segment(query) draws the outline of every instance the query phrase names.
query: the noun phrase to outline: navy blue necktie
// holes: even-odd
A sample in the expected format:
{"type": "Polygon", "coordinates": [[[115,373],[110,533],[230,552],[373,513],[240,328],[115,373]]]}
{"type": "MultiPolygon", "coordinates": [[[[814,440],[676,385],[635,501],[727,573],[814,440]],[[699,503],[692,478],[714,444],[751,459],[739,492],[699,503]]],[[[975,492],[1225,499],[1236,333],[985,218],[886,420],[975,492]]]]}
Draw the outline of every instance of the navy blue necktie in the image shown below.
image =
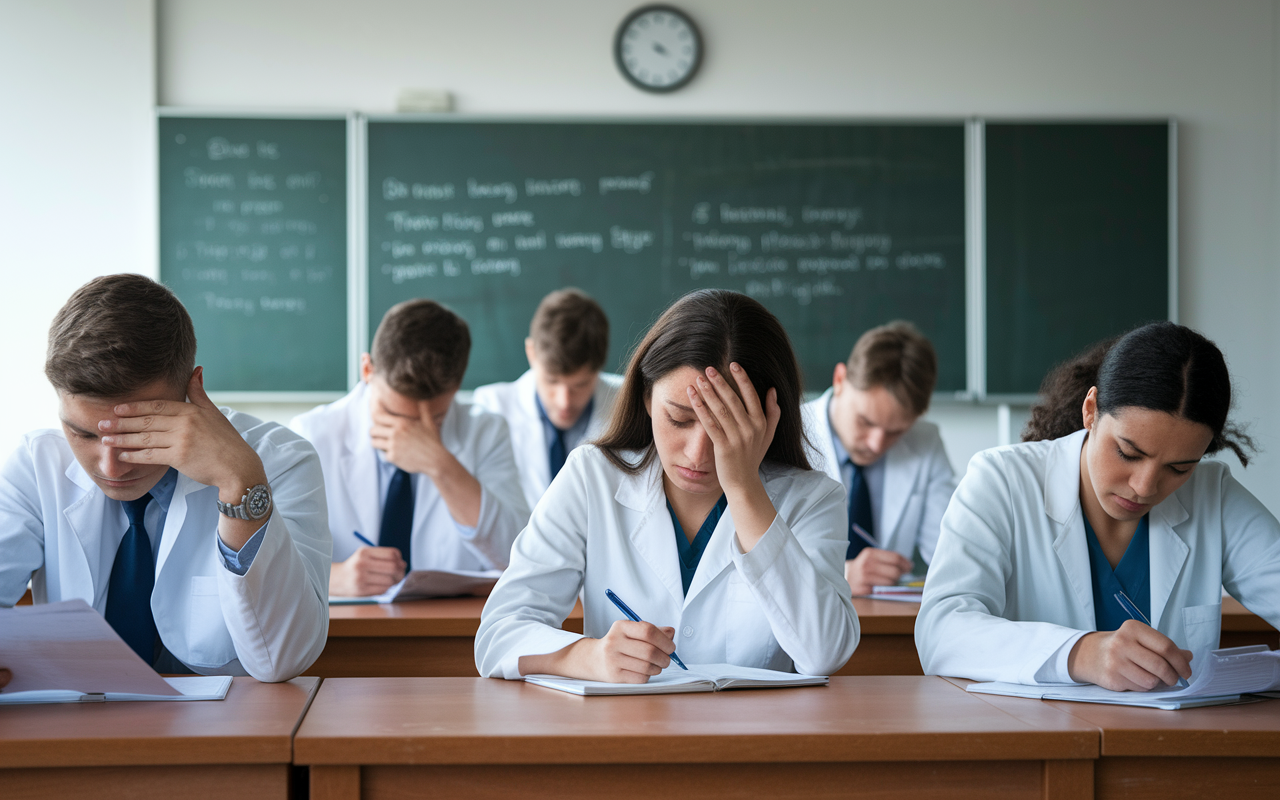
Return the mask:
{"type": "Polygon", "coordinates": [[[855,558],[864,548],[872,546],[854,530],[855,524],[868,536],[874,539],[875,535],[869,487],[863,473],[863,468],[850,460],[853,470],[853,474],[848,501],[848,510],[849,528],[848,535],[849,543],[846,555],[847,560],[855,558]]]}
{"type": "Polygon", "coordinates": [[[150,493],[132,501],[120,501],[130,525],[115,555],[109,582],[105,619],[127,644],[150,666],[154,660],[157,631],[150,603],[154,582],[154,561],[150,539],[144,525],[145,509],[152,499],[150,493]]]}
{"type": "Polygon", "coordinates": [[[555,432],[549,447],[549,465],[551,478],[554,479],[562,468],[566,459],[566,453],[565,432],[554,425],[552,427],[555,432]]]}
{"type": "Polygon", "coordinates": [[[394,547],[399,549],[407,566],[411,569],[411,542],[414,508],[414,493],[412,476],[404,470],[397,468],[390,481],[382,516],[378,545],[385,547],[394,547]]]}

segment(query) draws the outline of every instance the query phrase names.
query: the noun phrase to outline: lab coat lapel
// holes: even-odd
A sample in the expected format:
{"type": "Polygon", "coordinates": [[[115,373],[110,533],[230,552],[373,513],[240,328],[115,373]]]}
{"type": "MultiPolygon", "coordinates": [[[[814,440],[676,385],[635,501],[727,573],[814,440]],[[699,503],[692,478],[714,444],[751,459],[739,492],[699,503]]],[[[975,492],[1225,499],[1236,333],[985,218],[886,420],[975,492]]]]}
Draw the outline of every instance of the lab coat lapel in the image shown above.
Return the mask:
{"type": "MultiPolygon", "coordinates": [[[[63,510],[63,518],[78,540],[81,548],[81,557],[70,561],[67,548],[60,548],[60,560],[59,567],[63,589],[61,600],[80,598],[92,606],[102,587],[104,591],[110,575],[94,575],[94,565],[100,564],[100,555],[103,544],[103,520],[110,517],[103,507],[108,500],[77,461],[73,461],[64,475],[81,490],[80,496],[63,510]]],[[[123,519],[123,510],[118,514],[123,519]]]]}
{"type": "Polygon", "coordinates": [[[833,392],[829,387],[817,401],[816,411],[815,430],[810,432],[811,444],[821,455],[826,473],[836,481],[842,481],[840,468],[832,439],[834,433],[830,424],[829,407],[833,392]]]}
{"type": "Polygon", "coordinates": [[[1163,616],[1173,589],[1189,555],[1190,548],[1173,528],[1187,519],[1189,514],[1174,493],[1153,509],[1149,515],[1150,618],[1154,626],[1164,630],[1171,630],[1163,616]]]}
{"type": "Polygon", "coordinates": [[[916,485],[917,475],[923,465],[923,460],[916,458],[910,441],[903,439],[886,454],[880,525],[877,538],[882,548],[893,549],[894,537],[912,489],[916,485]]]}
{"type": "Polygon", "coordinates": [[[1083,531],[1083,518],[1079,500],[1080,483],[1079,472],[1080,451],[1086,434],[1083,430],[1069,436],[1056,440],[1046,466],[1044,497],[1045,510],[1050,522],[1054,550],[1058,557],[1068,582],[1076,596],[1085,618],[1091,621],[1096,617],[1093,603],[1092,576],[1087,544],[1083,531]]]}
{"type": "Polygon", "coordinates": [[[687,608],[701,592],[714,582],[717,577],[732,564],[732,541],[737,534],[733,523],[730,510],[726,507],[702,555],[685,598],[684,604],[687,608]]]}
{"type": "Polygon", "coordinates": [[[615,501],[640,514],[628,534],[633,548],[644,560],[671,594],[678,608],[684,604],[684,593],[674,539],[675,533],[666,505],[661,479],[661,466],[655,454],[648,468],[637,474],[626,476],[615,493],[615,501]]]}
{"type": "Polygon", "coordinates": [[[516,381],[517,403],[521,414],[529,421],[522,425],[519,421],[507,420],[512,431],[513,440],[518,435],[522,441],[523,447],[516,446],[517,463],[520,468],[532,471],[540,487],[548,487],[551,481],[548,448],[542,422],[538,412],[535,398],[536,394],[536,381],[532,370],[528,370],[516,381]],[[521,458],[526,452],[527,456],[521,458]]]}
{"type": "Polygon", "coordinates": [[[362,390],[352,397],[347,413],[347,436],[342,464],[342,483],[347,493],[347,500],[360,526],[360,533],[375,542],[380,529],[380,506],[378,465],[374,449],[370,441],[371,419],[369,410],[367,390],[362,390]]]}

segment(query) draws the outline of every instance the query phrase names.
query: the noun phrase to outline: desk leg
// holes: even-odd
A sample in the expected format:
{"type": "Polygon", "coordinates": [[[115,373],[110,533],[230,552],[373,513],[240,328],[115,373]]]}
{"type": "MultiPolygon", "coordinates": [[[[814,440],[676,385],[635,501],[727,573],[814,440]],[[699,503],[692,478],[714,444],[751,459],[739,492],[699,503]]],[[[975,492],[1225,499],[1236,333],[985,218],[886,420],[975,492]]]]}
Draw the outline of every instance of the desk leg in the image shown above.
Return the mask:
{"type": "Polygon", "coordinates": [[[310,766],[310,800],[360,800],[360,766],[310,766]]]}
{"type": "Polygon", "coordinates": [[[1091,800],[1094,796],[1094,761],[1082,760],[1045,760],[1044,765],[1043,796],[1045,800],[1091,800]]]}

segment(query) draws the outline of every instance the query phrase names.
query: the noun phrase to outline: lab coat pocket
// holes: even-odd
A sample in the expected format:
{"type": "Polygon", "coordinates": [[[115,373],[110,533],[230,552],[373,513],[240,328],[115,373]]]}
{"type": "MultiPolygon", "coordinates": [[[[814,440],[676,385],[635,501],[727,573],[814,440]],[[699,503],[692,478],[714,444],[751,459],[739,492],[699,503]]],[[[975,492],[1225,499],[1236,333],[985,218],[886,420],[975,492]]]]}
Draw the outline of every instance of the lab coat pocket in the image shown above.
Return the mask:
{"type": "Polygon", "coordinates": [[[191,589],[188,607],[188,619],[187,630],[190,660],[195,666],[221,666],[235,658],[234,646],[224,621],[219,596],[217,576],[194,576],[191,580],[191,589]]]}
{"type": "Polygon", "coordinates": [[[1186,640],[1182,646],[1194,653],[1193,670],[1197,660],[1206,653],[1219,647],[1221,622],[1221,603],[1216,603],[1182,608],[1183,624],[1186,640]]]}

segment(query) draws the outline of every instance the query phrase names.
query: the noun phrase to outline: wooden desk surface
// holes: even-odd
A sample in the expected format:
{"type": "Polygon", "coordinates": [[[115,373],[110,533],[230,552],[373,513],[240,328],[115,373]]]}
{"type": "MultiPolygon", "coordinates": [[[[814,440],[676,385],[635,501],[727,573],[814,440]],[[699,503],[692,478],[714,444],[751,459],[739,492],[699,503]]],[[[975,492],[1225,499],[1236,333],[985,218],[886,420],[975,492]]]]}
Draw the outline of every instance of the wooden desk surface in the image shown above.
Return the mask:
{"type": "Polygon", "coordinates": [[[268,684],[237,676],[224,701],[134,702],[0,706],[0,769],[20,767],[77,767],[97,765],[119,765],[289,763],[292,755],[291,738],[319,684],[318,678],[302,677],[286,683],[268,684]]]}
{"type": "MultiPolygon", "coordinates": [[[[474,637],[478,630],[482,610],[487,599],[483,597],[457,597],[384,604],[354,605],[330,605],[329,638],[370,637],[448,637],[465,636],[474,637]]],[[[583,609],[579,601],[566,620],[563,629],[581,633],[583,629],[583,609]]]]}
{"type": "Polygon", "coordinates": [[[509,680],[447,678],[331,679],[324,682],[295,739],[295,763],[315,765],[396,764],[686,763],[784,761],[893,761],[969,759],[1073,759],[1097,757],[1098,741],[1094,725],[1035,706],[1015,715],[993,708],[940,678],[886,676],[833,678],[829,687],[672,695],[585,698],[509,680]]]}
{"type": "Polygon", "coordinates": [[[936,677],[835,677],[829,687],[673,695],[583,698],[521,683],[487,679],[326,679],[295,740],[295,763],[309,765],[312,800],[375,800],[404,797],[429,786],[435,798],[515,796],[548,800],[608,797],[612,800],[645,800],[671,794],[703,798],[804,798],[848,796],[851,791],[882,798],[1090,798],[1098,741],[1097,728],[1049,708],[1028,707],[1018,714],[1006,714],[936,677]]]}
{"type": "Polygon", "coordinates": [[[100,797],[107,798],[178,797],[199,800],[225,800],[231,797],[288,800],[291,786],[292,737],[316,691],[320,679],[303,677],[283,684],[266,684],[237,676],[223,701],[137,702],[0,706],[0,795],[7,800],[33,800],[54,797],[100,797]]]}

